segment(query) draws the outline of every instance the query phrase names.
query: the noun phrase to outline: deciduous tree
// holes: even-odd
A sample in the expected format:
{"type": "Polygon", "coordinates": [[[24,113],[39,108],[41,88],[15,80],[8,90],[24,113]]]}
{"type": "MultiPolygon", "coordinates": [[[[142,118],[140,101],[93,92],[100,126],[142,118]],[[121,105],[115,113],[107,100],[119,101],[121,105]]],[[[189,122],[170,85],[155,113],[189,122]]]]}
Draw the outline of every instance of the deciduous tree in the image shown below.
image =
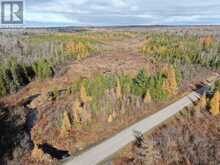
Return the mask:
{"type": "Polygon", "coordinates": [[[64,137],[69,135],[69,131],[71,130],[71,124],[69,116],[67,112],[65,111],[63,114],[62,126],[61,131],[61,135],[64,136],[64,137]]]}
{"type": "Polygon", "coordinates": [[[219,91],[216,91],[210,102],[210,111],[213,116],[217,116],[215,115],[219,114],[220,102],[219,104],[220,98],[220,96],[219,91]]]}

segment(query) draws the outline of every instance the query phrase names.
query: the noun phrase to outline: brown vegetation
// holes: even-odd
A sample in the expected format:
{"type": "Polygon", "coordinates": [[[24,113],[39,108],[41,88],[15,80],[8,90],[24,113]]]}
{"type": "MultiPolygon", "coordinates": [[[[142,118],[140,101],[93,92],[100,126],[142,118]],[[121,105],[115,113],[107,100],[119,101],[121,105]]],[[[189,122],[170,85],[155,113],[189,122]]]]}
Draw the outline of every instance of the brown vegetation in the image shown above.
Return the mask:
{"type": "Polygon", "coordinates": [[[210,103],[210,111],[213,116],[215,116],[219,114],[220,108],[220,95],[219,91],[216,91],[214,94],[214,95],[211,100],[210,103]]]}
{"type": "Polygon", "coordinates": [[[67,137],[68,136],[71,129],[71,124],[69,116],[69,114],[65,111],[63,115],[62,125],[61,130],[61,134],[63,137],[67,137]]]}
{"type": "MultiPolygon", "coordinates": [[[[0,95],[5,95],[19,91],[18,93],[0,99],[0,104],[10,107],[21,105],[32,109],[36,109],[37,116],[31,128],[31,138],[34,144],[39,144],[39,148],[35,146],[32,152],[33,159],[30,157],[31,153],[24,154],[23,159],[24,164],[54,164],[57,162],[49,158],[44,159],[42,145],[48,144],[57,149],[67,151],[72,155],[116,133],[130,124],[137,121],[161,108],[174,97],[187,90],[191,84],[195,84],[201,81],[212,72],[206,65],[198,65],[201,61],[195,62],[192,55],[192,63],[173,63],[171,59],[167,60],[157,60],[157,58],[140,56],[138,52],[138,45],[142,44],[147,36],[152,33],[134,32],[106,32],[102,33],[94,32],[81,32],[73,34],[43,35],[29,36],[31,45],[25,46],[25,41],[18,44],[23,55],[32,61],[29,62],[22,60],[25,57],[19,57],[17,62],[12,61],[10,67],[0,67],[0,95]],[[89,57],[97,48],[102,50],[98,53],[104,56],[95,56],[89,57]],[[163,72],[162,66],[166,66],[163,72]],[[32,74],[26,73],[30,70],[32,74]],[[24,65],[19,62],[24,61],[24,65]],[[183,75],[183,81],[180,80],[183,75]],[[9,87],[13,88],[12,92],[9,87]],[[28,52],[24,47],[28,48],[28,52]],[[8,74],[10,79],[7,78],[8,74]]],[[[172,37],[169,42],[168,46],[153,45],[152,47],[144,47],[143,52],[153,54],[158,50],[161,55],[166,56],[175,47],[181,48],[176,50],[185,50],[187,43],[182,43],[174,44],[172,37]]],[[[145,150],[143,155],[138,150],[138,143],[134,150],[136,155],[152,158],[154,160],[153,155],[155,147],[153,143],[145,145],[142,140],[141,144],[145,150]]],[[[214,41],[214,46],[217,41],[212,38],[202,39],[200,44],[205,45],[207,52],[212,46],[214,41]]],[[[209,60],[210,64],[218,65],[218,57],[214,60],[209,60]]],[[[206,107],[205,96],[201,100],[201,107],[206,107]]],[[[143,161],[141,159],[134,160],[136,165],[143,161]]],[[[191,45],[195,46],[199,43],[190,40],[191,45]]],[[[159,41],[163,41],[164,37],[159,34],[159,41]]],[[[146,42],[151,43],[153,37],[146,42]]],[[[210,59],[214,59],[209,54],[210,59]]]]}
{"type": "Polygon", "coordinates": [[[31,153],[31,157],[37,160],[39,160],[39,161],[44,159],[44,153],[41,149],[40,150],[36,144],[34,147],[34,148],[31,153]]]}
{"type": "Polygon", "coordinates": [[[121,162],[121,164],[125,164],[134,165],[138,164],[142,165],[148,164],[152,165],[161,164],[167,165],[168,164],[191,164],[195,165],[200,164],[218,164],[220,151],[218,138],[219,134],[219,129],[218,124],[220,120],[218,113],[215,112],[219,110],[219,101],[218,90],[210,99],[204,94],[195,107],[188,108],[177,114],[175,118],[171,120],[167,123],[154,130],[144,138],[140,133],[135,136],[136,140],[126,153],[127,155],[122,154],[120,157],[113,161],[115,165],[117,162],[121,162]],[[213,110],[212,114],[209,113],[207,107],[207,101],[210,101],[210,105],[212,105],[213,110]],[[126,156],[131,155],[128,157],[126,156]]]}
{"type": "Polygon", "coordinates": [[[167,78],[164,83],[163,88],[171,95],[175,94],[177,90],[178,86],[177,88],[176,72],[174,68],[172,67],[174,66],[166,65],[166,67],[164,69],[164,73],[167,78]]]}

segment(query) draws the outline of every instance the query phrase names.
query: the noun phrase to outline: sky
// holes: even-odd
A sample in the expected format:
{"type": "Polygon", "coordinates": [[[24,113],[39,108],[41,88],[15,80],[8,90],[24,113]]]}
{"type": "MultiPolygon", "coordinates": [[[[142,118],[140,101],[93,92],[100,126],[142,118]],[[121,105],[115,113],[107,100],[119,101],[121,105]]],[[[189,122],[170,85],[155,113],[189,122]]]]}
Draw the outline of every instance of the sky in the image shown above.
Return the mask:
{"type": "Polygon", "coordinates": [[[25,14],[24,19],[27,24],[33,26],[63,26],[67,25],[74,26],[110,26],[119,25],[123,26],[130,25],[187,25],[220,24],[220,0],[26,0],[25,14]]]}

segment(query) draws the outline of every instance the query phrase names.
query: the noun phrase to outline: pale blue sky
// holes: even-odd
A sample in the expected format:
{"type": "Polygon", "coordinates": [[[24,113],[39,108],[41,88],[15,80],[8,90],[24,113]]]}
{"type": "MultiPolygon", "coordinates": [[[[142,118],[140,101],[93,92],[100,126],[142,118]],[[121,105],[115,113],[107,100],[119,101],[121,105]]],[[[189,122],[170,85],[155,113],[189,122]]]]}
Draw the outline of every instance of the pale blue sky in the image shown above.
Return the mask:
{"type": "Polygon", "coordinates": [[[213,24],[220,24],[220,0],[26,0],[26,10],[25,19],[28,24],[41,26],[42,25],[46,26],[61,25],[85,26],[89,25],[104,26],[113,25],[178,25],[213,24]]]}

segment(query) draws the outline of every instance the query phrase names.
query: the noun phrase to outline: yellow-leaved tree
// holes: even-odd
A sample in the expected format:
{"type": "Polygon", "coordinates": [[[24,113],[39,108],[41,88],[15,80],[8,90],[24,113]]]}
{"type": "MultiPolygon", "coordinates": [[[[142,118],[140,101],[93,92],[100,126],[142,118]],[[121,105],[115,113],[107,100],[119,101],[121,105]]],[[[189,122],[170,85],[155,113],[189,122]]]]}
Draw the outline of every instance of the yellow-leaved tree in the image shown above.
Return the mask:
{"type": "Polygon", "coordinates": [[[194,109],[199,112],[200,111],[206,109],[207,105],[207,100],[206,93],[204,92],[197,104],[194,106],[194,109]]]}
{"type": "Polygon", "coordinates": [[[83,103],[87,103],[91,101],[92,101],[92,97],[88,96],[86,90],[84,86],[82,85],[80,89],[80,98],[83,103]]]}
{"type": "Polygon", "coordinates": [[[81,119],[80,115],[83,110],[81,106],[81,104],[79,100],[77,98],[74,102],[72,109],[74,117],[74,122],[79,123],[80,123],[81,119]]]}
{"type": "Polygon", "coordinates": [[[201,45],[202,43],[203,48],[209,48],[213,45],[214,41],[214,38],[211,36],[206,36],[208,37],[204,37],[200,39],[201,45]]]}
{"type": "Polygon", "coordinates": [[[82,105],[80,101],[78,100],[80,99],[76,99],[74,102],[72,109],[72,110],[74,117],[74,122],[77,123],[81,124],[84,123],[91,121],[92,117],[92,115],[90,111],[86,110],[87,109],[83,106],[82,105]]]}
{"type": "Polygon", "coordinates": [[[219,91],[216,91],[210,102],[210,111],[213,116],[217,116],[215,115],[219,114],[220,102],[219,104],[220,99],[220,95],[219,91]]]}
{"type": "Polygon", "coordinates": [[[117,79],[116,93],[116,96],[118,99],[122,97],[122,93],[121,86],[119,79],[117,79]]]}
{"type": "Polygon", "coordinates": [[[175,94],[177,90],[177,86],[176,73],[174,67],[170,65],[167,65],[164,69],[164,73],[166,77],[166,79],[163,85],[163,89],[165,90],[171,95],[175,94]]]}
{"type": "Polygon", "coordinates": [[[90,50],[89,46],[81,42],[77,42],[71,41],[73,42],[70,42],[66,45],[65,50],[68,54],[74,57],[76,57],[77,60],[79,60],[88,56],[89,54],[89,48],[90,50]]]}
{"type": "Polygon", "coordinates": [[[152,98],[149,91],[148,89],[144,97],[144,103],[150,103],[152,100],[152,98]]]}
{"type": "Polygon", "coordinates": [[[207,105],[207,102],[206,93],[203,93],[202,97],[201,97],[200,101],[199,105],[200,103],[200,107],[201,109],[205,109],[207,105]]]}
{"type": "Polygon", "coordinates": [[[66,111],[63,113],[63,117],[61,131],[61,135],[65,137],[68,136],[71,129],[71,124],[69,116],[67,112],[66,111]]]}

